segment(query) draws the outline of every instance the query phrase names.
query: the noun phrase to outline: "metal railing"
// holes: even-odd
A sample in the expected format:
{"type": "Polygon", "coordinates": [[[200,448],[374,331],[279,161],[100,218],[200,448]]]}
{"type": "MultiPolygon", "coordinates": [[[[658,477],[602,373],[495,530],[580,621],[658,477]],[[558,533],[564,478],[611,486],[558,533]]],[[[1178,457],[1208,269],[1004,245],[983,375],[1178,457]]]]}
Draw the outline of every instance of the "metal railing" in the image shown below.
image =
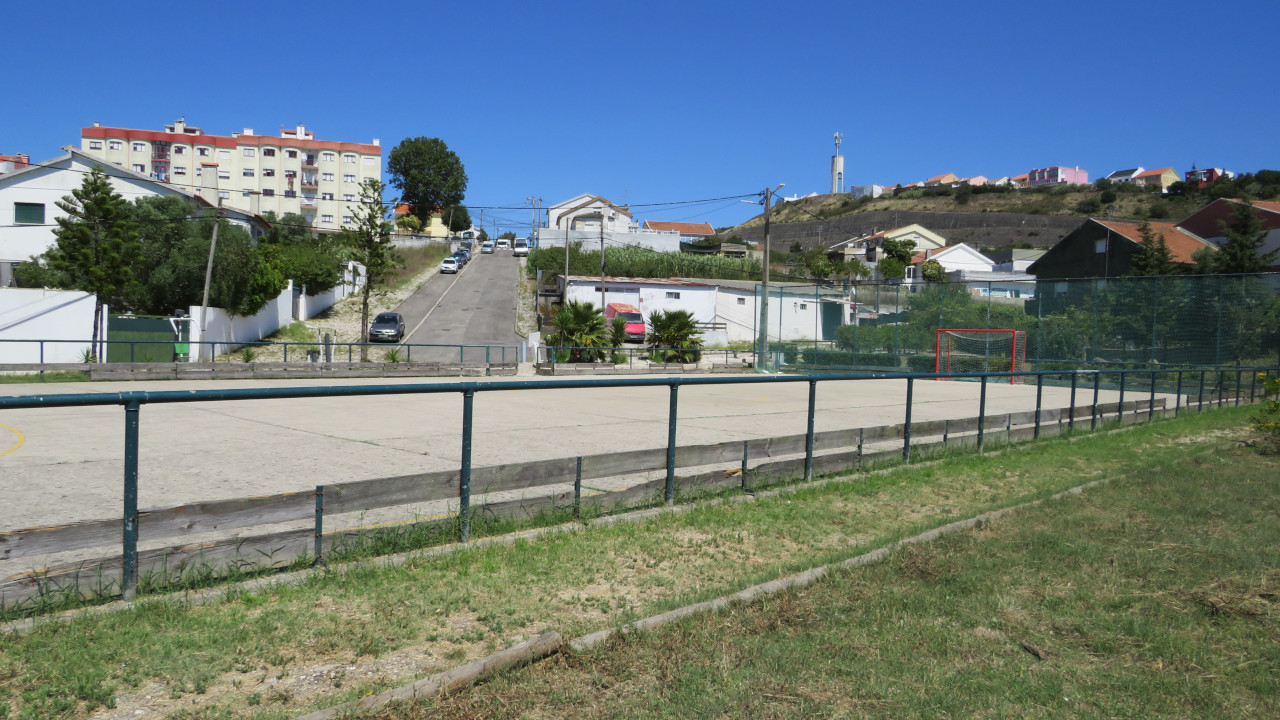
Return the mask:
{"type": "Polygon", "coordinates": [[[988,382],[993,379],[1005,382],[1016,376],[1035,381],[1034,437],[1040,437],[1043,387],[1047,378],[1070,387],[1070,418],[1067,432],[1075,430],[1076,397],[1083,378],[1085,392],[1092,390],[1090,429],[1107,420],[1098,413],[1098,397],[1105,378],[1111,378],[1119,392],[1119,413],[1123,414],[1126,389],[1132,389],[1132,378],[1146,378],[1136,391],[1149,394],[1148,421],[1154,418],[1155,399],[1163,380],[1164,392],[1177,395],[1173,415],[1181,413],[1188,375],[1195,382],[1197,411],[1204,411],[1206,381],[1221,408],[1234,375],[1234,405],[1239,405],[1244,394],[1243,373],[1249,373],[1248,402],[1255,402],[1259,379],[1265,381],[1279,367],[1234,367],[1211,370],[1044,371],[1011,373],[783,375],[735,377],[599,378],[358,386],[228,389],[148,392],[88,393],[0,397],[0,410],[9,409],[119,405],[124,407],[122,594],[127,601],[135,597],[138,579],[139,508],[138,501],[139,434],[141,407],[148,404],[246,400],[271,400],[303,398],[458,393],[463,397],[459,494],[460,542],[469,542],[474,397],[479,393],[518,390],[539,390],[654,386],[668,388],[669,396],[664,502],[674,503],[679,389],[683,386],[772,383],[809,383],[804,478],[812,478],[817,387],[820,382],[897,379],[906,381],[903,429],[903,460],[910,463],[915,382],[919,380],[971,379],[980,382],[976,446],[981,453],[984,439],[988,382]]]}
{"type": "MultiPolygon", "coordinates": [[[[256,349],[282,348],[283,362],[289,362],[291,348],[296,362],[333,361],[333,357],[340,357],[342,347],[346,350],[346,362],[355,362],[358,358],[357,348],[380,350],[402,349],[404,353],[403,362],[413,362],[413,348],[418,348],[420,358],[423,351],[445,349],[457,351],[459,364],[466,364],[468,357],[474,365],[520,362],[520,347],[504,345],[410,343],[308,342],[286,341],[256,341],[240,343],[235,350],[226,350],[232,343],[224,341],[106,340],[99,340],[98,344],[104,348],[103,356],[107,355],[111,347],[129,346],[129,363],[164,362],[196,362],[201,353],[190,353],[190,348],[209,347],[210,362],[233,362],[235,353],[246,347],[256,349]],[[160,360],[148,359],[147,348],[165,347],[167,353],[175,356],[174,360],[160,360]],[[179,346],[188,346],[187,353],[177,351],[179,346]],[[475,357],[481,352],[485,355],[482,363],[475,357]]],[[[38,344],[39,364],[46,364],[46,344],[73,344],[89,346],[93,343],[89,340],[49,339],[41,340],[14,339],[0,339],[0,364],[7,362],[2,351],[6,346],[18,344],[38,344]]]]}

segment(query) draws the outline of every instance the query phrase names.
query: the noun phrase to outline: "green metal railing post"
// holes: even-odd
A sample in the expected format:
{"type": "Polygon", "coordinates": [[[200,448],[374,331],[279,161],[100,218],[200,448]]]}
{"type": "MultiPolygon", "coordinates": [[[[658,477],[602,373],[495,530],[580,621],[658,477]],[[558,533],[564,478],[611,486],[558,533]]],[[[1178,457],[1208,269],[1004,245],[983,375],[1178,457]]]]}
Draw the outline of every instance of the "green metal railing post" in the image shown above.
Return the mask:
{"type": "Polygon", "coordinates": [[[1240,400],[1242,380],[1242,371],[1237,368],[1236,375],[1235,397],[1234,406],[1238,407],[1240,404],[1240,400]]]}
{"type": "Polygon", "coordinates": [[[1183,377],[1183,371],[1177,371],[1176,389],[1175,412],[1175,418],[1179,416],[1182,403],[1183,377]]]}
{"type": "Polygon", "coordinates": [[[1099,413],[1098,410],[1098,401],[1099,397],[1101,373],[1097,371],[1094,376],[1093,391],[1093,400],[1091,410],[1091,420],[1090,431],[1096,430],[1097,422],[1099,413]]]}
{"type": "Polygon", "coordinates": [[[741,489],[747,492],[747,478],[749,455],[749,440],[744,440],[742,448],[741,468],[740,473],[741,489]]]}
{"type": "Polygon", "coordinates": [[[982,375],[980,385],[980,398],[978,422],[977,443],[977,449],[980,453],[983,447],[985,427],[985,412],[987,389],[987,377],[982,375]]]}
{"type": "Polygon", "coordinates": [[[1124,405],[1125,385],[1126,373],[1122,370],[1119,375],[1120,382],[1119,393],[1118,411],[1117,418],[1118,422],[1123,426],[1124,405]]]}
{"type": "MultiPolygon", "coordinates": [[[[135,359],[135,347],[136,343],[134,341],[130,341],[130,363],[136,362],[135,359]]],[[[108,344],[108,354],[109,352],[109,342],[108,344]]]]}
{"type": "Polygon", "coordinates": [[[912,417],[913,395],[913,384],[914,378],[908,377],[907,383],[905,409],[904,428],[903,434],[904,438],[903,453],[904,463],[909,463],[911,458],[911,439],[912,417]]]}
{"type": "Polygon", "coordinates": [[[485,348],[486,368],[485,375],[490,377],[491,373],[491,346],[486,344],[485,348]]]}
{"type": "Polygon", "coordinates": [[[1149,423],[1153,419],[1156,390],[1156,372],[1151,372],[1150,391],[1148,414],[1148,419],[1149,423]]]}
{"type": "Polygon", "coordinates": [[[666,481],[664,499],[666,505],[671,507],[674,503],[674,482],[675,466],[678,395],[679,384],[671,382],[670,389],[668,439],[666,465],[666,481]]]}
{"type": "Polygon", "coordinates": [[[317,485],[315,489],[315,509],[314,532],[314,551],[315,559],[312,566],[322,563],[323,514],[324,510],[324,485],[317,485]]]}
{"type": "Polygon", "coordinates": [[[1039,439],[1040,435],[1042,406],[1043,374],[1039,374],[1037,378],[1035,421],[1033,436],[1034,439],[1039,439]]]}
{"type": "Polygon", "coordinates": [[[473,413],[474,389],[464,389],[461,468],[460,473],[460,487],[459,491],[461,528],[460,533],[460,542],[465,543],[469,542],[470,530],[470,485],[473,413]]]}
{"type": "Polygon", "coordinates": [[[582,471],[582,456],[577,456],[576,461],[574,487],[574,497],[573,514],[575,519],[580,519],[581,503],[582,471]]]}
{"type": "Polygon", "coordinates": [[[1217,370],[1215,383],[1217,390],[1217,409],[1221,409],[1223,405],[1225,396],[1225,381],[1221,370],[1217,370]]]}
{"type": "Polygon", "coordinates": [[[1255,396],[1257,376],[1257,368],[1252,368],[1250,372],[1251,379],[1250,390],[1250,404],[1255,403],[1255,396]]]}
{"type": "Polygon", "coordinates": [[[1197,397],[1197,411],[1198,413],[1203,411],[1203,399],[1205,380],[1205,370],[1200,371],[1198,396],[1197,397]]]}
{"type": "Polygon", "coordinates": [[[1068,428],[1069,433],[1073,432],[1074,428],[1074,411],[1076,404],[1076,399],[1078,375],[1078,371],[1072,371],[1071,379],[1070,402],[1068,428]]]}
{"type": "MultiPolygon", "coordinates": [[[[810,379],[809,386],[807,422],[805,467],[804,474],[805,481],[812,481],[814,442],[814,428],[816,409],[816,380],[810,379]]],[[[911,382],[908,378],[909,387],[911,382]]]]}
{"type": "Polygon", "coordinates": [[[140,401],[131,399],[125,406],[125,435],[124,458],[122,577],[121,584],[123,601],[133,602],[136,596],[138,576],[138,562],[137,551],[139,535],[138,518],[138,482],[140,401]]]}
{"type": "Polygon", "coordinates": [[[288,363],[288,355],[289,343],[286,341],[283,345],[283,362],[288,363]]]}

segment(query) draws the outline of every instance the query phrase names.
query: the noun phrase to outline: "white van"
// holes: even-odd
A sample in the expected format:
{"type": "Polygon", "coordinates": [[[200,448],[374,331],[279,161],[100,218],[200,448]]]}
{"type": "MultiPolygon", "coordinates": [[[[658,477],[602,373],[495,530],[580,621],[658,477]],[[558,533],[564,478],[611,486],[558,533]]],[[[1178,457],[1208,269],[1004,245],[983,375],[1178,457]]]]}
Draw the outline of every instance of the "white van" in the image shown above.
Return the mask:
{"type": "Polygon", "coordinates": [[[516,238],[513,242],[513,256],[527,256],[529,253],[529,248],[527,239],[523,238],[516,238]]]}

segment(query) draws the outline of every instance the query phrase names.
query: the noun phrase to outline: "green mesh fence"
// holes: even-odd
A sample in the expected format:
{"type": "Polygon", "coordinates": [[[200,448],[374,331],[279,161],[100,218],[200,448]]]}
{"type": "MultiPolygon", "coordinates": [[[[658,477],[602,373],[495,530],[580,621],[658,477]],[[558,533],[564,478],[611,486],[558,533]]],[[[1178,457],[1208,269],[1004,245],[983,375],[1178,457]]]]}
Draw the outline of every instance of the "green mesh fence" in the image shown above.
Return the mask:
{"type": "Polygon", "coordinates": [[[1280,364],[1280,273],[1249,275],[1197,275],[1127,278],[897,284],[863,284],[844,286],[769,286],[768,339],[772,368],[798,372],[877,370],[934,372],[936,331],[940,328],[1014,329],[1026,331],[1026,369],[1145,368],[1280,364]]]}

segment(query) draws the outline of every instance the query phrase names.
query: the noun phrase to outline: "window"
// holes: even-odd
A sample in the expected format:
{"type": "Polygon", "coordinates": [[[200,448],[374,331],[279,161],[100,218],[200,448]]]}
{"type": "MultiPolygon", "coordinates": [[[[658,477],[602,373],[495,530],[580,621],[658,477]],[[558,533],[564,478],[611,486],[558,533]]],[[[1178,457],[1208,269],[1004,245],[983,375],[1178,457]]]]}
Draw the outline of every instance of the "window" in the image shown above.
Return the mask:
{"type": "Polygon", "coordinates": [[[363,166],[372,166],[376,165],[376,158],[371,156],[367,156],[363,158],[363,166]]]}
{"type": "Polygon", "coordinates": [[[262,189],[261,193],[263,197],[274,197],[274,189],[262,189]]]}
{"type": "Polygon", "coordinates": [[[295,150],[286,150],[286,157],[292,159],[296,159],[298,156],[298,152],[295,150]]]}
{"type": "Polygon", "coordinates": [[[357,181],[356,175],[352,174],[343,174],[343,182],[353,183],[357,181]]]}
{"type": "Polygon", "coordinates": [[[217,174],[219,179],[230,179],[230,170],[223,170],[219,169],[217,174]]]}
{"type": "Polygon", "coordinates": [[[45,205],[41,203],[27,203],[15,202],[15,223],[20,224],[44,224],[45,220],[45,205]]]}
{"type": "Polygon", "coordinates": [[[356,156],[352,154],[345,154],[343,157],[344,163],[353,164],[357,162],[356,156]]]}
{"type": "Polygon", "coordinates": [[[680,299],[680,292],[673,292],[669,291],[665,293],[666,299],[680,299]]]}
{"type": "Polygon", "coordinates": [[[147,148],[145,143],[141,142],[133,142],[131,145],[133,152],[145,152],[147,148]]]}
{"type": "Polygon", "coordinates": [[[271,168],[264,168],[262,171],[262,177],[274,177],[276,173],[275,169],[271,168]]]}
{"type": "Polygon", "coordinates": [[[135,164],[137,163],[131,165],[131,169],[135,172],[140,173],[145,173],[146,169],[144,164],[135,164]]]}
{"type": "Polygon", "coordinates": [[[325,181],[334,181],[335,177],[334,173],[323,173],[321,178],[325,181]]]}
{"type": "Polygon", "coordinates": [[[243,148],[242,152],[244,157],[256,157],[256,149],[252,148],[243,148]]]}
{"type": "Polygon", "coordinates": [[[336,154],[331,152],[323,152],[322,155],[322,160],[326,162],[333,162],[336,158],[336,154]]]}
{"type": "Polygon", "coordinates": [[[220,191],[218,194],[219,198],[224,199],[229,199],[230,195],[229,191],[220,191]]]}
{"type": "Polygon", "coordinates": [[[173,166],[173,174],[176,176],[186,176],[186,170],[185,166],[173,166]]]}
{"type": "Polygon", "coordinates": [[[205,147],[200,147],[202,148],[197,148],[197,155],[201,157],[208,157],[210,153],[209,152],[209,148],[205,147]]]}
{"type": "Polygon", "coordinates": [[[218,159],[230,159],[230,150],[224,149],[220,149],[218,152],[218,159]]]}
{"type": "Polygon", "coordinates": [[[344,193],[343,196],[344,201],[349,202],[353,202],[356,200],[356,196],[351,193],[344,193]]]}
{"type": "Polygon", "coordinates": [[[321,216],[321,221],[325,223],[332,223],[334,216],[330,214],[325,214],[321,216]]]}
{"type": "Polygon", "coordinates": [[[242,190],[242,197],[249,197],[253,194],[253,190],[248,188],[242,190]]]}
{"type": "Polygon", "coordinates": [[[276,150],[272,148],[267,148],[262,150],[263,157],[276,157],[276,150]]]}
{"type": "Polygon", "coordinates": [[[741,297],[737,298],[737,304],[740,305],[744,305],[746,304],[746,300],[747,299],[741,297]]]}
{"type": "Polygon", "coordinates": [[[1095,241],[1095,253],[1099,254],[1107,252],[1107,239],[1100,239],[1095,241]]]}
{"type": "Polygon", "coordinates": [[[202,172],[203,168],[201,167],[196,167],[195,170],[195,175],[198,177],[202,175],[202,172]]]}
{"type": "Polygon", "coordinates": [[[354,224],[353,216],[347,215],[343,215],[342,220],[343,224],[349,225],[354,224]]]}
{"type": "Polygon", "coordinates": [[[284,190],[284,197],[289,198],[296,198],[297,194],[295,190],[284,190]]]}
{"type": "Polygon", "coordinates": [[[251,168],[246,168],[242,170],[242,175],[245,177],[255,177],[255,170],[251,168]]]}
{"type": "Polygon", "coordinates": [[[178,155],[184,155],[186,148],[183,146],[174,146],[172,149],[173,154],[178,155]]]}
{"type": "Polygon", "coordinates": [[[122,141],[114,140],[110,140],[108,146],[108,150],[123,150],[123,145],[122,141]]]}
{"type": "Polygon", "coordinates": [[[324,200],[330,200],[328,201],[334,200],[334,194],[330,192],[321,193],[321,199],[324,200]]]}
{"type": "Polygon", "coordinates": [[[798,306],[800,310],[804,310],[808,308],[806,303],[799,303],[798,306]]]}
{"type": "Polygon", "coordinates": [[[102,150],[102,141],[89,141],[89,150],[102,150]]]}

